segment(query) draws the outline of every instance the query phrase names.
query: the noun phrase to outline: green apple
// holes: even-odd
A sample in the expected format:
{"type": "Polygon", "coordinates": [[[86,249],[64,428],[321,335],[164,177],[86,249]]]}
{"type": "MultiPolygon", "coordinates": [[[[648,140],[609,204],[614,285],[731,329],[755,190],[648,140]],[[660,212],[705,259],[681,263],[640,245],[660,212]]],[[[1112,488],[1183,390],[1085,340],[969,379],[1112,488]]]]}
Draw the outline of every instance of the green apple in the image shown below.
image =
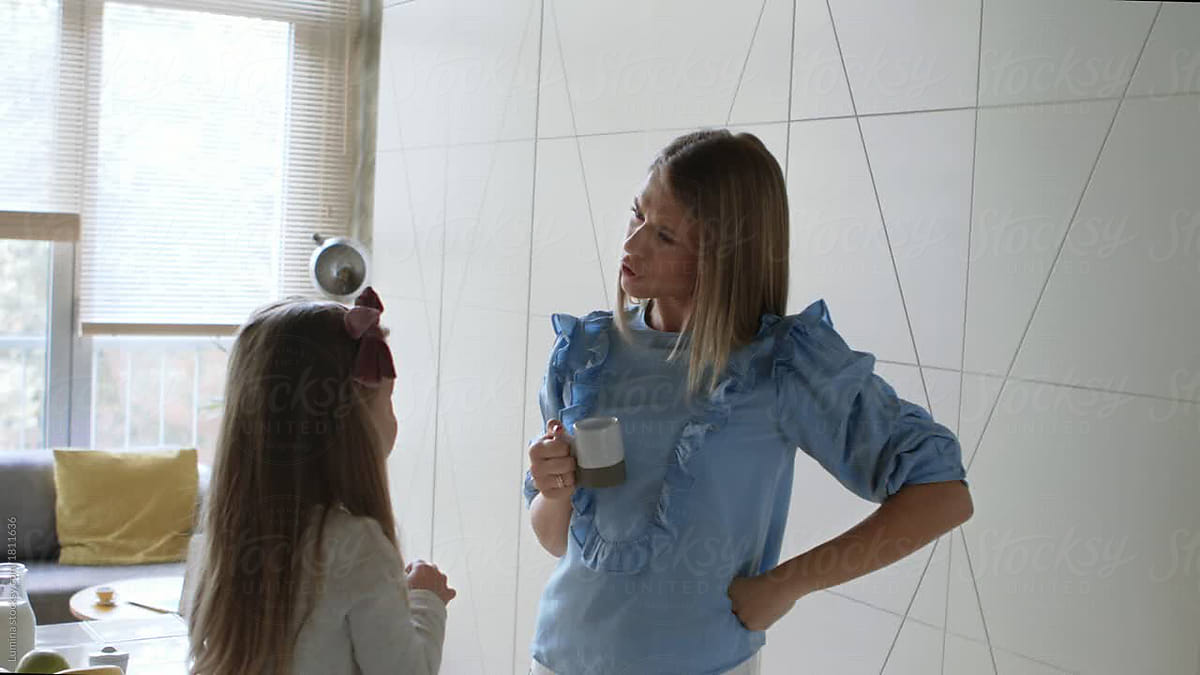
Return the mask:
{"type": "Polygon", "coordinates": [[[17,665],[16,673],[54,673],[71,667],[66,658],[61,654],[51,649],[35,648],[24,655],[17,665]]]}

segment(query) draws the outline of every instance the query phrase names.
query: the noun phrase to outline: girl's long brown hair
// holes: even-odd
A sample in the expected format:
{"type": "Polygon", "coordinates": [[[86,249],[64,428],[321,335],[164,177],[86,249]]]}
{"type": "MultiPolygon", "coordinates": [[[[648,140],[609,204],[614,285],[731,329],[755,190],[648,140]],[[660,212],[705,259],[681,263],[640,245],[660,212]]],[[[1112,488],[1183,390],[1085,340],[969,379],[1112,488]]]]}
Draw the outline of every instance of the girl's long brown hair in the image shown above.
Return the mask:
{"type": "MultiPolygon", "coordinates": [[[[755,134],[718,129],[703,129],[679,136],[658,153],[648,170],[659,174],[698,229],[697,269],[692,309],[668,358],[675,359],[684,345],[690,345],[687,391],[693,395],[703,388],[710,392],[716,386],[733,350],[748,343],[757,332],[763,312],[784,315],[787,306],[789,246],[789,212],[785,181],[779,164],[755,134]]],[[[629,298],[618,281],[614,316],[619,333],[630,338],[629,317],[625,312],[629,298]]],[[[633,299],[634,304],[643,304],[646,299],[633,299]]]]}
{"type": "Polygon", "coordinates": [[[375,393],[352,382],[351,371],[358,344],[344,329],[345,305],[291,298],[258,308],[240,328],[228,364],[223,420],[217,445],[212,486],[204,518],[204,543],[189,621],[191,672],[202,675],[289,674],[296,635],[311,612],[325,573],[319,556],[305,553],[320,552],[329,508],[341,505],[352,514],[374,518],[394,546],[397,540],[386,474],[386,452],[368,411],[369,397],[375,393]],[[315,534],[315,548],[305,548],[315,534]]]}

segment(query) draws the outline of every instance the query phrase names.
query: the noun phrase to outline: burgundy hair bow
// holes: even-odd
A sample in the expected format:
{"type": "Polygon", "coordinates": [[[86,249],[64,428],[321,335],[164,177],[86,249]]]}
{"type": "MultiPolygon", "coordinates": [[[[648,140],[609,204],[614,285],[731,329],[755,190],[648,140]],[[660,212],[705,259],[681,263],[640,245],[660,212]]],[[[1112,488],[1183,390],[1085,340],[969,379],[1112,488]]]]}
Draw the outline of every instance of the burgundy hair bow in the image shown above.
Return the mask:
{"type": "Polygon", "coordinates": [[[376,292],[368,285],[355,300],[355,306],[349,310],[345,316],[344,323],[347,331],[352,338],[360,341],[352,374],[353,380],[368,386],[378,386],[383,378],[396,378],[392,355],[379,324],[383,306],[376,292]]]}

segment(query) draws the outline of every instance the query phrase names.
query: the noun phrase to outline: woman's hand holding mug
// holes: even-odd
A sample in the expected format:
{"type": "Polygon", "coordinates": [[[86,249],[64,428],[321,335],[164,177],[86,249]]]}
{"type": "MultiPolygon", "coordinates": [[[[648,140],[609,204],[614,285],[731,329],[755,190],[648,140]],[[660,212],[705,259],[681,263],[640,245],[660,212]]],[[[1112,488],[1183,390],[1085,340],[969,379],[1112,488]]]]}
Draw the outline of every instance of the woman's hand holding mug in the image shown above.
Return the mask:
{"type": "Polygon", "coordinates": [[[446,604],[457,595],[456,590],[448,586],[446,576],[433,564],[428,563],[423,560],[417,559],[406,565],[405,569],[408,587],[413,590],[420,589],[432,591],[446,604]]]}
{"type": "Polygon", "coordinates": [[[535,485],[544,498],[555,501],[569,499],[575,491],[575,481],[576,461],[571,452],[564,427],[558,419],[551,419],[547,424],[547,432],[543,437],[532,444],[529,449],[530,469],[535,485]]]}

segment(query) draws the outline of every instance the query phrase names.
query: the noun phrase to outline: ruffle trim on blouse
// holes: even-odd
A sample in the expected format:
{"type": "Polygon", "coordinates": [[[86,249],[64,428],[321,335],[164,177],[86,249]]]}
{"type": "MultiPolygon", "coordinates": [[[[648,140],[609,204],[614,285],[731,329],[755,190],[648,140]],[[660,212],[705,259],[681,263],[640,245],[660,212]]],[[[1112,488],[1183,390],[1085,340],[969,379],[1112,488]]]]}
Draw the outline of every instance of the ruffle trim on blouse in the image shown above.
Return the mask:
{"type": "MultiPolygon", "coordinates": [[[[799,313],[780,318],[785,327],[780,331],[783,335],[776,340],[772,376],[777,384],[785,378],[794,377],[798,374],[807,379],[817,374],[842,373],[846,376],[858,374],[860,369],[846,369],[847,359],[855,356],[856,352],[850,349],[833,329],[833,323],[825,299],[817,299],[799,313]]],[[[864,362],[869,371],[874,362],[874,357],[868,354],[869,360],[864,362]]]]}
{"type": "Polygon", "coordinates": [[[608,328],[612,320],[611,312],[599,310],[580,318],[565,313],[556,313],[551,316],[552,325],[560,338],[552,358],[553,366],[559,374],[573,373],[572,378],[575,382],[590,383],[596,380],[601,366],[607,358],[609,347],[608,328]],[[582,325],[582,334],[577,328],[582,325]]]}
{"type": "MultiPolygon", "coordinates": [[[[735,400],[754,391],[756,377],[755,360],[773,353],[773,340],[763,338],[784,318],[774,314],[765,313],[753,341],[732,353],[724,375],[693,417],[685,424],[674,447],[655,510],[642,534],[628,539],[612,540],[604,537],[595,524],[595,494],[593,488],[577,487],[572,497],[573,515],[569,530],[580,549],[582,562],[592,570],[623,574],[636,574],[652,559],[672,546],[688,519],[689,495],[696,479],[690,465],[701,452],[708,435],[718,431],[727,423],[735,400]]],[[[572,370],[575,383],[593,384],[597,382],[609,349],[608,329],[612,319],[611,312],[601,312],[579,319],[563,314],[552,315],[552,322],[561,337],[560,348],[553,361],[569,371],[559,375],[567,378],[572,370]]],[[[576,386],[570,405],[562,411],[562,423],[568,427],[575,421],[592,415],[595,407],[595,396],[577,396],[582,391],[576,386]]]]}
{"type": "MultiPolygon", "coordinates": [[[[787,336],[783,339],[776,339],[774,353],[776,366],[782,363],[790,363],[794,361],[798,350],[805,338],[811,335],[820,323],[832,328],[833,324],[826,302],[822,299],[816,299],[799,313],[783,317],[772,314],[764,314],[763,323],[784,324],[779,332],[787,336]]],[[[777,372],[773,367],[773,377],[777,372]]]]}

